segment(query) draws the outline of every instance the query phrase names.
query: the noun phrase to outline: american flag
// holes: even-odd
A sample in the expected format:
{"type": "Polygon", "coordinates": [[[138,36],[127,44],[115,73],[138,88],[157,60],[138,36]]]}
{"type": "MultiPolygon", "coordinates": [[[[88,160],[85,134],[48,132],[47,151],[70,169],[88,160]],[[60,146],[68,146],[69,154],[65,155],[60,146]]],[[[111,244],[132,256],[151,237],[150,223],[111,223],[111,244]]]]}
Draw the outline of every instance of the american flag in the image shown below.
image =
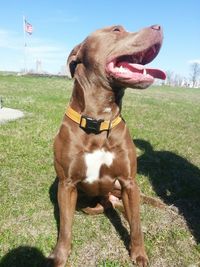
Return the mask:
{"type": "Polygon", "coordinates": [[[25,20],[25,32],[26,32],[31,35],[33,31],[33,26],[25,20]]]}

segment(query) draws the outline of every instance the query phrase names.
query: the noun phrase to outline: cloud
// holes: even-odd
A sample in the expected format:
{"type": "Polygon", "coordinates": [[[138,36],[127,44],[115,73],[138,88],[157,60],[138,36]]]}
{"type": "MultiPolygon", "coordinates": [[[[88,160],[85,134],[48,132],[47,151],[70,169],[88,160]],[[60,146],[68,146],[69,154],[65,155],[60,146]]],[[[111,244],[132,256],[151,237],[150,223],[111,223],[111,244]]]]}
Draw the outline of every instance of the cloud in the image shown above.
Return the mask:
{"type": "Polygon", "coordinates": [[[189,60],[188,63],[191,64],[196,63],[200,64],[200,59],[195,59],[193,60],[189,60]]]}
{"type": "MultiPolygon", "coordinates": [[[[36,60],[40,60],[42,63],[42,68],[47,71],[52,72],[57,72],[60,70],[61,66],[66,64],[66,58],[69,52],[65,45],[56,41],[48,39],[41,38],[37,38],[33,36],[27,36],[26,41],[27,46],[25,47],[26,53],[26,59],[28,67],[35,70],[36,60]]],[[[13,70],[19,70],[23,68],[24,63],[24,45],[23,32],[19,33],[5,30],[6,29],[0,29],[0,58],[4,60],[0,60],[0,69],[13,70]]]]}
{"type": "Polygon", "coordinates": [[[61,66],[66,64],[66,60],[68,53],[68,51],[66,47],[62,44],[55,42],[51,40],[37,39],[33,39],[32,42],[30,41],[26,48],[27,54],[27,59],[29,64],[35,64],[36,60],[40,60],[42,63],[44,69],[48,71],[52,71],[55,72],[57,67],[57,71],[59,71],[61,66]]]}
{"type": "Polygon", "coordinates": [[[47,58],[51,59],[52,58],[57,57],[57,58],[62,56],[65,57],[67,56],[67,50],[62,44],[50,43],[50,41],[46,42],[45,41],[41,41],[36,44],[30,45],[26,48],[28,54],[34,58],[47,58]]]}
{"type": "Polygon", "coordinates": [[[0,29],[0,48],[15,49],[21,49],[23,41],[22,40],[17,33],[13,31],[9,31],[2,29],[0,29]]]}

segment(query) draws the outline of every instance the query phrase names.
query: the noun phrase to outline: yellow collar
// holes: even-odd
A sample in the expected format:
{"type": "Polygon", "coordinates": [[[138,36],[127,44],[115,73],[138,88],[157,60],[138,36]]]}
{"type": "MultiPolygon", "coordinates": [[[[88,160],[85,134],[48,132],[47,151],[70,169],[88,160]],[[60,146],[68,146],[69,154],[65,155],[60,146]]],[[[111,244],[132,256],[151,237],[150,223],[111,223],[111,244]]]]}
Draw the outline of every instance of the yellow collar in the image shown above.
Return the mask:
{"type": "Polygon", "coordinates": [[[119,116],[115,118],[115,119],[111,121],[101,120],[96,120],[92,118],[82,115],[77,112],[69,106],[67,108],[65,113],[67,117],[68,117],[72,120],[80,125],[80,127],[84,129],[89,132],[99,133],[102,131],[108,131],[116,126],[121,122],[122,118],[119,116]]]}

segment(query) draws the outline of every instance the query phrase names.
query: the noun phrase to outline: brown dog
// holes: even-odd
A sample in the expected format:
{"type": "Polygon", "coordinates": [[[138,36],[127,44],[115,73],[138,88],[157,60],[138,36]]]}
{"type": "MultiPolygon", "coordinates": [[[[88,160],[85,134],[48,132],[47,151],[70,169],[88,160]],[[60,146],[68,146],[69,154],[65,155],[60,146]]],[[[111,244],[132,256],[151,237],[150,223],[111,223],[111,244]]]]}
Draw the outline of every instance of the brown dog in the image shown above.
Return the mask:
{"type": "MultiPolygon", "coordinates": [[[[121,108],[122,98],[126,87],[143,89],[152,84],[155,78],[165,79],[165,75],[161,70],[144,67],[144,65],[152,61],[158,53],[162,43],[162,31],[160,26],[155,25],[134,33],[127,32],[122,26],[109,27],[95,31],[80,44],[73,49],[68,58],[68,63],[71,74],[75,79],[72,96],[61,126],[54,143],[55,169],[59,178],[58,193],[58,201],[60,213],[60,228],[58,242],[50,257],[54,263],[54,267],[64,267],[71,249],[72,225],[73,217],[76,205],[78,192],[84,193],[90,196],[102,196],[102,201],[94,209],[94,213],[107,208],[111,202],[113,206],[117,205],[117,197],[121,197],[124,206],[126,217],[130,225],[130,254],[132,261],[141,266],[146,266],[149,261],[145,252],[143,237],[141,229],[139,209],[140,195],[135,179],[137,165],[135,148],[127,127],[121,116],[121,108]]],[[[92,208],[85,211],[92,214],[92,208]]]]}

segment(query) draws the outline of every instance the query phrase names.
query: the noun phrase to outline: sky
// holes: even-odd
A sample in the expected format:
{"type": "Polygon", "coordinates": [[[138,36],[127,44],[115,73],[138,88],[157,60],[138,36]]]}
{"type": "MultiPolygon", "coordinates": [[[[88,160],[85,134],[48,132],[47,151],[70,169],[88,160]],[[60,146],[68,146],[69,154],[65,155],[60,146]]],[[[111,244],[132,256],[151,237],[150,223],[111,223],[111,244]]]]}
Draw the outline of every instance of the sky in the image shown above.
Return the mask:
{"type": "Polygon", "coordinates": [[[141,0],[101,0],[97,1],[93,0],[73,0],[69,1],[65,0],[7,0],[1,2],[0,17],[0,70],[15,71],[21,71],[24,67],[24,58],[26,58],[27,69],[35,69],[37,60],[41,61],[42,69],[48,72],[55,73],[60,72],[66,64],[67,57],[74,46],[84,40],[86,36],[95,30],[106,26],[117,25],[122,25],[129,31],[135,32],[144,27],[156,24],[160,24],[163,28],[164,32],[164,41],[160,52],[156,59],[151,63],[151,67],[156,67],[166,71],[172,71],[182,76],[189,77],[191,63],[195,61],[200,63],[200,0],[141,0]],[[23,14],[33,27],[33,31],[32,35],[26,34],[26,57],[24,53],[23,14]]]}

